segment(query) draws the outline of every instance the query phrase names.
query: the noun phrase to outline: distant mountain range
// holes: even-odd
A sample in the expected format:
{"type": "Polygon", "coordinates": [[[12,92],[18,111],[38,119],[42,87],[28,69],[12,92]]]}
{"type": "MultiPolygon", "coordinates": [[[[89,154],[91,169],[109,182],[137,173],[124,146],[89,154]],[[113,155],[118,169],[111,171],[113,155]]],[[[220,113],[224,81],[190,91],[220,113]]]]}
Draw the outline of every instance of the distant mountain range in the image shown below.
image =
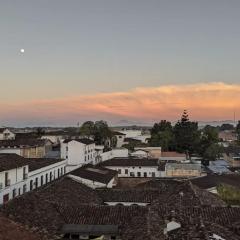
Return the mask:
{"type": "MultiPolygon", "coordinates": [[[[154,120],[150,121],[138,121],[123,119],[111,124],[113,126],[132,126],[146,126],[148,127],[153,126],[154,123],[159,121],[156,120],[155,122],[154,120]]],[[[223,124],[230,124],[235,125],[238,123],[231,120],[223,120],[219,121],[198,121],[199,127],[203,127],[207,125],[216,126],[221,126],[223,124]]],[[[173,124],[177,123],[175,122],[177,121],[172,121],[173,124]]]]}

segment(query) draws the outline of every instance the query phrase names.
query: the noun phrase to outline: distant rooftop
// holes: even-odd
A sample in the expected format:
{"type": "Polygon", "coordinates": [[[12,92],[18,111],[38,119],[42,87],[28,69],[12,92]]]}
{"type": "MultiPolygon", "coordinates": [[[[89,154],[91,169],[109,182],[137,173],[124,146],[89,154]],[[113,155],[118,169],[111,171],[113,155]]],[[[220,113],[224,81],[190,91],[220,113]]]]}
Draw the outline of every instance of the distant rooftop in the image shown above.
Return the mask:
{"type": "Polygon", "coordinates": [[[46,142],[47,141],[43,139],[31,138],[18,138],[20,139],[10,140],[1,140],[0,143],[0,148],[13,147],[17,148],[24,147],[31,147],[40,146],[44,146],[46,142]]]}
{"type": "Polygon", "coordinates": [[[182,153],[174,152],[175,151],[169,152],[170,151],[166,152],[161,152],[161,157],[186,157],[186,154],[182,153]]]}
{"type": "Polygon", "coordinates": [[[87,138],[81,138],[83,139],[79,138],[81,139],[66,139],[62,142],[64,143],[68,143],[72,141],[75,141],[88,145],[96,143],[92,140],[87,138]]]}

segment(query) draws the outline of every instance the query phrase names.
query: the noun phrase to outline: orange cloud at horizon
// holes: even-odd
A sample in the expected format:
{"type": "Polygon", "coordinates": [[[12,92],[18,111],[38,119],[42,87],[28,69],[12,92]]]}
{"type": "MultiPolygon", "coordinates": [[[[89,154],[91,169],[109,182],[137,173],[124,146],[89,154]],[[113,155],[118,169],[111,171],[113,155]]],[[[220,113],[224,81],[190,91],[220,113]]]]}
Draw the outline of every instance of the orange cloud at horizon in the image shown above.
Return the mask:
{"type": "Polygon", "coordinates": [[[65,98],[49,100],[45,99],[12,104],[1,104],[0,109],[3,116],[9,118],[13,117],[17,119],[28,118],[41,119],[48,118],[54,120],[61,119],[77,121],[83,119],[97,119],[101,118],[118,120],[123,119],[154,120],[166,119],[173,120],[179,119],[184,108],[189,111],[191,119],[202,120],[221,120],[232,119],[234,110],[240,118],[240,84],[212,83],[202,83],[200,84],[170,85],[157,87],[145,88],[137,88],[124,92],[102,93],[92,95],[74,96],[65,98]]]}

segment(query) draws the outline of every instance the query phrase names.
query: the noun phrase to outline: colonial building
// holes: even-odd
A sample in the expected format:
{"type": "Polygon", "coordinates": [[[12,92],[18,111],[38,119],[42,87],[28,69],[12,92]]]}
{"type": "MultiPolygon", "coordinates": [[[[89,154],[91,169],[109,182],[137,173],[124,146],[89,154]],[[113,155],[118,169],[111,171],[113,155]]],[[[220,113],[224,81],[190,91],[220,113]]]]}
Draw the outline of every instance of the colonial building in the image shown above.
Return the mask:
{"type": "Polygon", "coordinates": [[[82,139],[67,139],[61,142],[61,158],[62,158],[67,160],[67,171],[70,171],[79,167],[86,164],[95,164],[96,153],[95,148],[95,142],[90,139],[84,138],[82,139]]]}
{"type": "Polygon", "coordinates": [[[100,166],[103,166],[110,169],[115,170],[118,172],[118,177],[160,177],[160,172],[158,168],[159,167],[158,160],[159,159],[148,159],[128,158],[113,158],[115,159],[108,160],[101,163],[100,162],[100,166]]]}
{"type": "Polygon", "coordinates": [[[28,158],[24,158],[16,154],[0,154],[0,204],[5,203],[14,198],[48,183],[62,176],[65,172],[66,161],[57,159],[44,159],[38,158],[32,159],[28,158]]]}

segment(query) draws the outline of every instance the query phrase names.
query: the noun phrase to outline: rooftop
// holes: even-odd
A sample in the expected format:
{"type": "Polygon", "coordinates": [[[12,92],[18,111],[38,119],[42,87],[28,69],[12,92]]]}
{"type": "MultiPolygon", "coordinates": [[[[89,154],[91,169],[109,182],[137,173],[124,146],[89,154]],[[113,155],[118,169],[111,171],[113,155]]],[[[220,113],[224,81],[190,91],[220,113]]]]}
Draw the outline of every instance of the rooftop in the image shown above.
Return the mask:
{"type": "Polygon", "coordinates": [[[192,179],[191,182],[195,185],[203,189],[207,189],[210,188],[215,187],[221,184],[225,184],[240,188],[240,175],[238,174],[227,174],[219,175],[212,174],[205,176],[192,179]]]}
{"type": "Polygon", "coordinates": [[[95,142],[92,140],[87,138],[83,138],[81,139],[66,139],[62,142],[64,143],[68,143],[72,141],[76,141],[82,143],[86,145],[94,144],[95,142]]]}
{"type": "Polygon", "coordinates": [[[0,156],[0,171],[4,171],[8,170],[22,167],[28,165],[28,162],[24,160],[26,159],[16,154],[1,153],[0,156]]]}
{"type": "Polygon", "coordinates": [[[14,140],[1,140],[0,143],[0,148],[13,147],[11,148],[29,147],[44,146],[46,142],[47,141],[43,139],[31,138],[18,138],[14,140]]]}
{"type": "Polygon", "coordinates": [[[186,154],[182,153],[174,152],[161,152],[161,157],[186,157],[186,154]]]}
{"type": "Polygon", "coordinates": [[[80,177],[86,179],[99,182],[101,183],[108,184],[116,175],[117,177],[117,171],[111,170],[112,169],[103,168],[99,166],[95,166],[88,164],[69,173],[72,175],[80,177]]]}
{"type": "Polygon", "coordinates": [[[193,186],[190,181],[158,180],[152,180],[147,183],[141,184],[137,188],[129,189],[113,189],[93,190],[80,183],[65,177],[43,187],[14,199],[4,206],[1,211],[4,215],[13,220],[41,232],[48,234],[48,239],[53,239],[53,236],[59,236],[63,233],[68,233],[74,231],[82,232],[82,231],[94,233],[96,229],[105,234],[108,230],[117,230],[122,239],[141,240],[175,240],[179,239],[204,240],[209,240],[211,235],[216,234],[227,240],[237,240],[240,236],[240,208],[236,208],[226,207],[224,203],[216,196],[206,191],[193,186]],[[136,206],[106,206],[103,202],[110,201],[135,201],[137,202],[146,201],[151,203],[147,207],[136,206]],[[166,223],[173,220],[181,225],[181,228],[176,231],[169,232],[167,236],[163,234],[166,223]]]}
{"type": "Polygon", "coordinates": [[[50,158],[27,158],[25,159],[29,166],[29,172],[34,171],[38,169],[46,167],[53,164],[59,163],[66,160],[61,159],[51,158],[50,158]]]}

